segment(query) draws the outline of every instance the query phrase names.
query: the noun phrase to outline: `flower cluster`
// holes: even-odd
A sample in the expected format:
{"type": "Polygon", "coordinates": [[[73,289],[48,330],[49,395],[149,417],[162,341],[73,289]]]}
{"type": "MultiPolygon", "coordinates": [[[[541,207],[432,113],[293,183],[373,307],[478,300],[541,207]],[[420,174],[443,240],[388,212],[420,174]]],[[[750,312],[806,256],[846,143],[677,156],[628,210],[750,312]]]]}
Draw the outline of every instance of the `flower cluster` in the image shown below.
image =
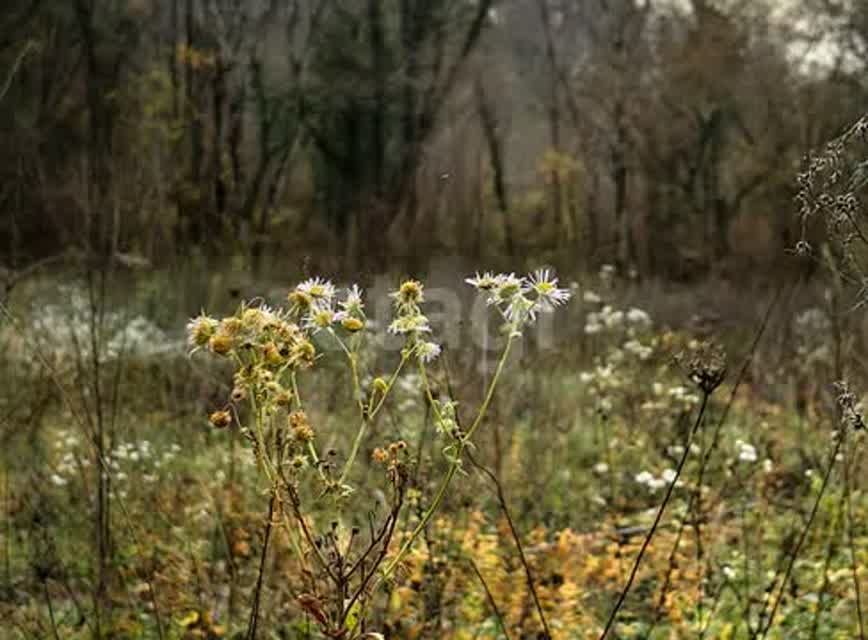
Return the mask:
{"type": "Polygon", "coordinates": [[[347,289],[343,299],[338,299],[336,287],[328,280],[317,277],[301,282],[287,295],[290,306],[290,316],[311,333],[315,334],[321,330],[333,330],[337,325],[351,334],[365,329],[366,321],[362,292],[358,285],[354,285],[347,289]]]}
{"type": "MultiPolygon", "coordinates": [[[[176,458],[182,448],[175,443],[164,447],[154,446],[148,439],[138,441],[120,442],[103,456],[103,462],[113,481],[113,490],[118,492],[121,498],[126,497],[126,481],[133,476],[147,484],[155,484],[159,478],[158,473],[162,468],[176,458]]],[[[50,482],[56,486],[61,487],[68,485],[82,470],[88,468],[91,462],[79,438],[67,431],[61,430],[55,443],[55,448],[60,456],[53,473],[49,477],[50,482]]]]}
{"type": "MultiPolygon", "coordinates": [[[[188,340],[194,351],[202,349],[236,364],[232,389],[226,405],[210,414],[209,423],[215,430],[235,426],[249,444],[256,465],[274,482],[278,476],[285,482],[294,482],[311,462],[320,462],[312,443],[316,435],[301,407],[294,376],[313,367],[318,357],[313,336],[323,329],[335,334],[338,325],[352,334],[364,325],[364,309],[359,288],[351,287],[343,300],[338,301],[335,287],[328,281],[315,277],[300,284],[288,295],[289,310],[273,309],[263,304],[252,306],[244,304],[234,314],[218,320],[202,314],[188,323],[188,340]],[[245,406],[251,410],[252,424],[239,423],[237,417],[245,406]]],[[[327,473],[327,462],[321,468],[327,473]]]]}
{"type": "Polygon", "coordinates": [[[610,305],[605,305],[598,311],[587,314],[584,331],[588,335],[592,335],[623,328],[631,337],[640,331],[645,331],[651,328],[652,322],[648,313],[635,307],[630,308],[627,311],[616,309],[610,305]]]}
{"type": "MultiPolygon", "coordinates": [[[[613,410],[615,393],[624,394],[635,390],[630,365],[635,363],[641,365],[651,360],[657,347],[657,339],[650,335],[652,320],[648,313],[638,308],[618,309],[606,303],[599,311],[590,312],[587,316],[584,331],[586,335],[599,335],[593,346],[603,347],[603,352],[595,358],[595,365],[593,369],[580,373],[580,380],[595,398],[597,411],[607,415],[613,410]]],[[[586,292],[585,301],[593,292],[586,292]]],[[[600,301],[594,293],[593,300],[600,301]]]]}
{"type": "Polygon", "coordinates": [[[99,339],[96,345],[97,355],[104,360],[112,360],[121,357],[152,358],[177,351],[178,343],[150,319],[127,310],[95,309],[86,293],[76,286],[61,287],[54,298],[63,302],[37,300],[34,304],[33,322],[28,325],[24,333],[25,340],[34,344],[32,348],[11,350],[10,355],[28,365],[31,361],[34,347],[56,366],[61,368],[73,366],[76,360],[89,361],[93,356],[92,330],[95,323],[99,325],[99,339]]]}
{"type": "Polygon", "coordinates": [[[512,334],[520,334],[524,327],[534,323],[539,313],[549,313],[568,302],[572,295],[571,290],[558,287],[559,281],[549,269],[540,269],[523,278],[512,273],[493,274],[488,272],[466,279],[467,283],[485,295],[488,305],[496,307],[504,319],[506,329],[512,334]]]}
{"type": "Polygon", "coordinates": [[[404,337],[406,341],[407,355],[414,355],[424,362],[431,362],[441,354],[441,345],[424,339],[431,331],[430,321],[422,311],[421,306],[425,300],[423,284],[416,280],[410,279],[403,282],[398,289],[389,295],[393,299],[396,315],[389,327],[389,332],[404,337]]]}
{"type": "Polygon", "coordinates": [[[737,451],[737,457],[740,462],[752,463],[757,461],[758,459],[756,448],[752,445],[741,440],[736,440],[735,444],[737,451]]]}
{"type": "Polygon", "coordinates": [[[663,471],[660,477],[656,477],[648,471],[643,471],[636,475],[634,479],[638,483],[647,487],[650,491],[654,492],[665,487],[675,481],[676,475],[676,471],[670,468],[663,471]]]}
{"type": "Polygon", "coordinates": [[[654,382],[651,387],[653,396],[642,404],[642,409],[651,412],[655,411],[681,413],[691,410],[695,406],[699,404],[700,400],[699,396],[682,385],[676,385],[668,387],[658,382],[654,382]]]}
{"type": "Polygon", "coordinates": [[[803,234],[795,249],[796,255],[809,255],[812,250],[806,237],[812,218],[819,218],[824,222],[829,236],[840,248],[840,261],[845,270],[863,271],[865,264],[853,247],[853,243],[866,243],[859,227],[865,215],[864,201],[865,190],[868,185],[868,167],[864,158],[868,120],[867,114],[853,124],[839,137],[827,143],[823,149],[807,157],[804,170],[797,177],[799,188],[796,199],[803,234]]]}

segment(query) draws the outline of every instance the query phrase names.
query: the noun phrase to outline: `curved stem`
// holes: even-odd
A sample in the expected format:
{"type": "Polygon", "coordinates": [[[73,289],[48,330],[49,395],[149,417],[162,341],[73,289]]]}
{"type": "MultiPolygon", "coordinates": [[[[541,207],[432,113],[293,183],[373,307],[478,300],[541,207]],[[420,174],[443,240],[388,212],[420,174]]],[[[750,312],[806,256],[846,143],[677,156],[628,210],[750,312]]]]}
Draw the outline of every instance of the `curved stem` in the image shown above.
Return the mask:
{"type": "Polygon", "coordinates": [[[362,415],[361,423],[355,438],[353,444],[350,454],[342,469],[339,479],[339,485],[344,483],[360,450],[361,444],[367,432],[367,426],[374,418],[381,408],[393,385],[408,358],[406,355],[403,355],[396,369],[388,381],[387,386],[377,404],[373,409],[366,411],[359,394],[359,399],[362,415]]]}
{"type": "Polygon", "coordinates": [[[692,442],[701,424],[708,403],[709,393],[704,393],[699,411],[677,468],[675,477],[669,485],[663,501],[658,510],[651,528],[645,538],[633,566],[627,582],[620,593],[616,603],[598,640],[604,640],[615,623],[618,613],[627,597],[645,553],[651,541],[654,536],[690,453],[692,442]]]}
{"type": "Polygon", "coordinates": [[[843,434],[838,438],[832,453],[818,493],[807,521],[791,554],[780,586],[765,625],[758,625],[757,630],[752,634],[751,639],[766,638],[774,623],[775,617],[784,595],[785,590],[793,571],[797,559],[818,512],[820,504],[827,488],[832,471],[835,465],[836,459],[847,434],[843,434]]]}
{"type": "Polygon", "coordinates": [[[479,427],[489,407],[509,353],[514,337],[510,336],[499,361],[496,371],[491,381],[485,398],[470,429],[459,441],[455,456],[435,495],[434,499],[409,537],[404,543],[396,555],[385,568],[381,580],[387,579],[393,572],[427,525],[441,504],[454,477],[460,465],[464,450],[469,443],[472,435],[479,427]]]}

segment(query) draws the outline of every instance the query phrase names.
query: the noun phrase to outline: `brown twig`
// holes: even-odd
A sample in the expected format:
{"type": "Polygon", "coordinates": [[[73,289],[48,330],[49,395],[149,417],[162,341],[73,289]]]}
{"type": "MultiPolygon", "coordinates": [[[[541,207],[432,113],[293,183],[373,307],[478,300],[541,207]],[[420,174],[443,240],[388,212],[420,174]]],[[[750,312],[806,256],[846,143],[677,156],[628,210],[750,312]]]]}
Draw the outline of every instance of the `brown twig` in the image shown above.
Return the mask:
{"type": "Polygon", "coordinates": [[[499,624],[506,640],[510,640],[509,632],[502,614],[499,609],[492,593],[488,586],[487,582],[475,563],[472,558],[468,558],[468,562],[481,584],[485,593],[486,597],[499,624]]]}
{"type": "MultiPolygon", "coordinates": [[[[818,494],[808,518],[796,544],[791,553],[783,578],[772,607],[764,626],[760,624],[751,636],[751,640],[757,640],[757,638],[765,638],[773,625],[775,617],[783,597],[786,586],[792,574],[796,561],[818,512],[821,501],[825,493],[837,457],[845,437],[842,433],[836,443],[832,453],[818,494]]],[[[764,612],[762,612],[760,619],[762,619],[764,612]]]]}
{"type": "Polygon", "coordinates": [[[530,591],[541,623],[543,627],[545,640],[551,640],[552,636],[536,589],[533,574],[522,545],[520,537],[513,521],[501,483],[495,474],[476,460],[472,453],[468,451],[467,456],[471,463],[488,477],[494,486],[499,505],[505,517],[522,565],[524,569],[528,587],[530,591]]]}
{"type": "Polygon", "coordinates": [[[710,393],[706,391],[703,394],[700,408],[677,468],[675,477],[668,487],[664,499],[657,512],[651,528],[645,537],[641,548],[633,566],[627,582],[621,591],[599,639],[604,640],[615,623],[618,613],[627,597],[645,553],[656,531],[682,472],[690,452],[692,442],[702,422],[709,399],[710,393]]]}
{"type": "Polygon", "coordinates": [[[259,565],[256,585],[253,599],[253,603],[246,636],[246,640],[255,640],[258,624],[261,594],[267,554],[273,523],[273,515],[276,498],[276,494],[273,491],[270,497],[266,520],[264,531],[264,536],[259,565]]]}

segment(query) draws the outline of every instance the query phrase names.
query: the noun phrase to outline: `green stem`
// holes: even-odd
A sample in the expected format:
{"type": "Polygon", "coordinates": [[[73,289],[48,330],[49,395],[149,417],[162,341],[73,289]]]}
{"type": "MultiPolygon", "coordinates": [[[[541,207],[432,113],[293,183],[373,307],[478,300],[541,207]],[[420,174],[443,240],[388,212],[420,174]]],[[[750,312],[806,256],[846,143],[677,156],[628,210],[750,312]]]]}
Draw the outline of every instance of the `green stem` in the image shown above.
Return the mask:
{"type": "Polygon", "coordinates": [[[464,450],[469,443],[472,435],[479,427],[489,407],[509,353],[514,337],[510,335],[488,389],[486,396],[467,434],[460,439],[454,459],[440,485],[432,503],[426,511],[408,539],[404,543],[396,555],[384,569],[381,580],[387,579],[393,572],[437,511],[445,496],[450,484],[460,465],[464,450]]]}
{"type": "MultiPolygon", "coordinates": [[[[403,355],[396,369],[387,383],[387,387],[375,408],[369,412],[366,417],[364,408],[362,405],[362,416],[361,423],[353,444],[350,455],[346,461],[339,477],[339,484],[343,484],[351,469],[357,456],[366,433],[368,424],[372,421],[382,406],[401,370],[408,359],[408,355],[403,355]]],[[[360,406],[362,404],[361,395],[359,395],[360,406]]]]}

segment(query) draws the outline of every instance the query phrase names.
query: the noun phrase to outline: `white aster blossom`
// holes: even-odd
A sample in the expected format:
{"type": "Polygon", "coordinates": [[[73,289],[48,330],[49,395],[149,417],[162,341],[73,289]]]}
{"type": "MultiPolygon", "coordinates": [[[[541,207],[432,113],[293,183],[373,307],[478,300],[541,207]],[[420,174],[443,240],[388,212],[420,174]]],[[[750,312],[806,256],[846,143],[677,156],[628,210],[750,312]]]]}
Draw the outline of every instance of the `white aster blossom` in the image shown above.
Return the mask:
{"type": "Polygon", "coordinates": [[[488,305],[497,307],[506,322],[506,327],[513,335],[519,335],[524,327],[534,322],[540,312],[551,312],[568,301],[573,294],[568,290],[558,287],[558,280],[549,269],[539,269],[527,277],[521,277],[513,273],[494,274],[490,272],[478,273],[473,278],[467,278],[465,282],[485,294],[488,305]]]}
{"type": "Polygon", "coordinates": [[[51,474],[50,479],[51,483],[58,487],[62,487],[68,484],[67,480],[61,476],[57,474],[51,474]]]}
{"type": "Polygon", "coordinates": [[[423,362],[428,363],[437,358],[441,352],[441,346],[433,342],[420,342],[416,347],[416,354],[423,362]]]}
{"type": "Polygon", "coordinates": [[[466,283],[481,291],[492,291],[498,284],[498,277],[490,272],[486,272],[480,275],[477,271],[474,277],[465,279],[466,283]]]}
{"type": "Polygon", "coordinates": [[[329,306],[313,306],[308,315],[304,318],[303,326],[314,334],[321,330],[329,328],[338,319],[335,312],[329,306]]]}
{"type": "Polygon", "coordinates": [[[326,303],[330,305],[336,295],[336,290],[333,284],[328,280],[316,277],[307,280],[297,285],[296,291],[307,295],[317,304],[326,303]]]}
{"type": "Polygon", "coordinates": [[[654,475],[647,471],[643,471],[638,474],[634,478],[637,483],[645,485],[649,484],[650,482],[654,480],[654,475]]]}
{"type": "Polygon", "coordinates": [[[758,458],[756,449],[751,444],[740,441],[736,441],[736,447],[738,450],[738,461],[750,463],[756,462],[758,458]]]}
{"type": "Polygon", "coordinates": [[[592,304],[598,304],[602,302],[602,298],[598,294],[591,290],[586,290],[583,294],[582,298],[585,303],[592,304]]]}
{"type": "Polygon", "coordinates": [[[558,278],[553,275],[549,269],[540,269],[531,274],[529,279],[530,283],[530,287],[537,296],[536,301],[541,311],[546,312],[552,312],[558,307],[567,303],[573,295],[569,290],[558,287],[558,278]]]}
{"type": "Polygon", "coordinates": [[[624,350],[628,351],[643,361],[649,359],[653,352],[651,347],[642,344],[637,340],[630,340],[623,345],[624,350]]]}
{"type": "Polygon", "coordinates": [[[356,283],[347,290],[346,298],[339,303],[341,310],[352,317],[363,318],[364,312],[363,293],[356,283]]]}
{"type": "Polygon", "coordinates": [[[640,309],[634,307],[634,308],[629,309],[626,315],[627,321],[631,324],[646,328],[651,326],[651,319],[648,313],[640,309]]]}
{"type": "Polygon", "coordinates": [[[388,330],[392,333],[398,335],[402,335],[424,333],[429,333],[431,330],[428,318],[421,314],[400,316],[391,323],[388,330]]]}

